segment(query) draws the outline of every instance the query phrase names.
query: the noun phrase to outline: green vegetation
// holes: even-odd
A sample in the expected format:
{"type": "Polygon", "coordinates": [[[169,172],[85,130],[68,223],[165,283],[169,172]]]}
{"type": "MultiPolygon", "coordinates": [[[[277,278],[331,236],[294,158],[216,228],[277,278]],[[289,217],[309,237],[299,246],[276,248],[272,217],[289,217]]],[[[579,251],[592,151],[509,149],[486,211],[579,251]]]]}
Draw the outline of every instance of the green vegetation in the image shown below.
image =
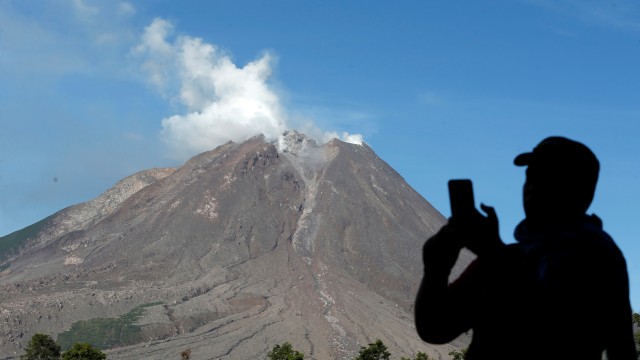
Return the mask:
{"type": "Polygon", "coordinates": [[[29,239],[39,234],[44,228],[50,224],[50,221],[55,214],[24,228],[2,237],[0,237],[0,259],[4,258],[11,253],[11,251],[18,249],[21,246],[29,239]]]}
{"type": "MultiPolygon", "coordinates": [[[[359,354],[354,360],[389,360],[391,355],[387,348],[381,340],[377,339],[374,343],[370,343],[367,347],[361,347],[359,354]]],[[[283,345],[277,344],[273,348],[268,354],[268,360],[304,360],[304,354],[296,350],[295,350],[289,342],[285,342],[283,345]]],[[[433,360],[425,353],[419,352],[412,358],[407,358],[403,357],[399,360],[433,360]]],[[[462,351],[453,351],[448,355],[452,355],[454,360],[463,360],[466,349],[462,351]]]]}
{"type": "Polygon", "coordinates": [[[429,356],[425,353],[421,352],[418,352],[413,359],[401,357],[401,360],[430,360],[429,356]]]}
{"type": "Polygon", "coordinates": [[[391,354],[387,350],[387,348],[381,340],[377,339],[374,343],[370,343],[367,347],[361,347],[359,354],[354,360],[389,360],[391,354]]]}
{"type": "Polygon", "coordinates": [[[60,357],[60,352],[61,348],[49,335],[38,333],[33,335],[25,349],[25,354],[21,356],[21,360],[58,360],[60,357]]]}
{"type": "Polygon", "coordinates": [[[283,343],[285,344],[279,345],[280,344],[275,345],[273,349],[268,353],[268,358],[271,360],[304,360],[304,354],[298,351],[293,349],[291,344],[288,342],[283,343]]]}
{"type": "Polygon", "coordinates": [[[104,360],[108,357],[103,352],[87,343],[75,343],[71,348],[62,354],[62,360],[104,360]]]}
{"type": "Polygon", "coordinates": [[[452,351],[448,354],[451,356],[452,356],[452,360],[462,360],[464,359],[466,355],[467,350],[466,348],[461,351],[452,351]]]}
{"type": "Polygon", "coordinates": [[[25,353],[19,358],[22,360],[104,360],[108,357],[103,352],[87,343],[76,343],[68,350],[61,354],[61,346],[54,341],[49,335],[37,333],[33,335],[25,349],[25,353]]]}
{"type": "Polygon", "coordinates": [[[87,343],[100,349],[105,349],[135,344],[143,341],[141,334],[141,328],[136,323],[144,313],[146,307],[162,304],[162,302],[156,302],[138,306],[127,313],[117,318],[98,318],[77,322],[72,325],[71,329],[58,335],[58,342],[63,349],[67,349],[77,342],[87,343]]]}

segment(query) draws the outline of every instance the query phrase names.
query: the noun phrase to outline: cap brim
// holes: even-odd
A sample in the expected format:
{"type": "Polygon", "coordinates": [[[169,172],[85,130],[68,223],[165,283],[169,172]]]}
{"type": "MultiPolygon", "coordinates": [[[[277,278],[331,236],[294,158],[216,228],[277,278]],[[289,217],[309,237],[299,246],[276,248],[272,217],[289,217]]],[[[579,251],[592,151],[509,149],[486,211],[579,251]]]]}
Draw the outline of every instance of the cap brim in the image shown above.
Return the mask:
{"type": "Polygon", "coordinates": [[[526,166],[530,164],[532,159],[533,155],[532,153],[525,153],[518,155],[514,160],[514,164],[517,166],[526,166]]]}

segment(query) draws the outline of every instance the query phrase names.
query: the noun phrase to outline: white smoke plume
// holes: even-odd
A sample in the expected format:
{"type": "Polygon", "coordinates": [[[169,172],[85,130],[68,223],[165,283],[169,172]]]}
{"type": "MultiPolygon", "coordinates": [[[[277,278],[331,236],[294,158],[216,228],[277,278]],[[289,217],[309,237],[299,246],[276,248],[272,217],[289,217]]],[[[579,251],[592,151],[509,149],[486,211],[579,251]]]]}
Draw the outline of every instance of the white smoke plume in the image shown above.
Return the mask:
{"type": "MultiPolygon", "coordinates": [[[[138,45],[134,49],[134,54],[144,59],[142,67],[149,77],[150,82],[165,96],[185,107],[185,113],[171,116],[162,120],[162,134],[171,147],[176,158],[184,158],[213,148],[230,140],[238,142],[260,133],[270,140],[275,140],[288,128],[288,116],[277,95],[270,87],[268,81],[271,74],[273,57],[269,54],[238,68],[228,55],[212,44],[205,43],[202,39],[188,36],[173,37],[173,24],[157,17],[145,30],[138,45]]],[[[325,132],[322,140],[335,137],[353,143],[362,143],[362,135],[344,133],[341,137],[335,132],[325,132]]]]}
{"type": "Polygon", "coordinates": [[[347,132],[343,132],[341,136],[336,132],[325,132],[324,137],[323,136],[324,141],[328,141],[334,138],[340,139],[345,142],[360,145],[362,145],[363,141],[363,136],[360,134],[351,134],[347,132]]]}

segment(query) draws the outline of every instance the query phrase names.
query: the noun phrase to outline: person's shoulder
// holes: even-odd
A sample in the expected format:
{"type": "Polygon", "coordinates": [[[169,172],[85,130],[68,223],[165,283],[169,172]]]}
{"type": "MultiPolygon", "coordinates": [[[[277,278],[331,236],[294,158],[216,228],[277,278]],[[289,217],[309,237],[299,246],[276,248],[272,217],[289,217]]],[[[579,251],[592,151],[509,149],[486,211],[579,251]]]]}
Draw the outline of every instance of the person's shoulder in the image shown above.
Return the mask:
{"type": "Polygon", "coordinates": [[[584,221],[579,228],[579,232],[581,237],[589,239],[592,241],[594,245],[599,245],[613,248],[617,249],[618,248],[615,242],[611,236],[604,229],[602,220],[597,215],[593,214],[587,216],[584,221]]]}
{"type": "Polygon", "coordinates": [[[584,222],[580,229],[579,243],[577,245],[585,252],[591,252],[596,257],[603,259],[608,258],[612,261],[624,261],[624,257],[620,249],[610,234],[604,230],[602,220],[595,214],[587,217],[587,221],[584,222]]]}

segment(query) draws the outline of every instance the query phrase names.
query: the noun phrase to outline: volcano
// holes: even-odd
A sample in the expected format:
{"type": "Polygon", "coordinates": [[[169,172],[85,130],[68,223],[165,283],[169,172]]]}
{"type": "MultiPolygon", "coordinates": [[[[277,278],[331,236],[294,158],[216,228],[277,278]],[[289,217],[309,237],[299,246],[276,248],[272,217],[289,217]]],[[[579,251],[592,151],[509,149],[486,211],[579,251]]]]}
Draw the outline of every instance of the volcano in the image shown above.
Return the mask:
{"type": "MultiPolygon", "coordinates": [[[[356,145],[334,139],[322,146],[299,132],[287,131],[274,143],[259,135],[240,143],[230,142],[194,157],[180,167],[145,170],[125,178],[94,200],[66,208],[35,224],[0,239],[0,359],[17,358],[33,333],[47,333],[62,343],[86,339],[103,348],[110,359],[176,359],[189,348],[192,359],[263,359],[274,345],[289,342],[309,359],[353,359],[361,347],[380,338],[395,357],[411,357],[420,350],[435,358],[448,358],[448,353],[469,344],[467,334],[450,344],[434,346],[424,343],[416,333],[413,320],[413,303],[422,274],[421,247],[447,220],[366,144],[356,145]]],[[[454,272],[453,277],[472,259],[470,253],[462,253],[454,272]]]]}

